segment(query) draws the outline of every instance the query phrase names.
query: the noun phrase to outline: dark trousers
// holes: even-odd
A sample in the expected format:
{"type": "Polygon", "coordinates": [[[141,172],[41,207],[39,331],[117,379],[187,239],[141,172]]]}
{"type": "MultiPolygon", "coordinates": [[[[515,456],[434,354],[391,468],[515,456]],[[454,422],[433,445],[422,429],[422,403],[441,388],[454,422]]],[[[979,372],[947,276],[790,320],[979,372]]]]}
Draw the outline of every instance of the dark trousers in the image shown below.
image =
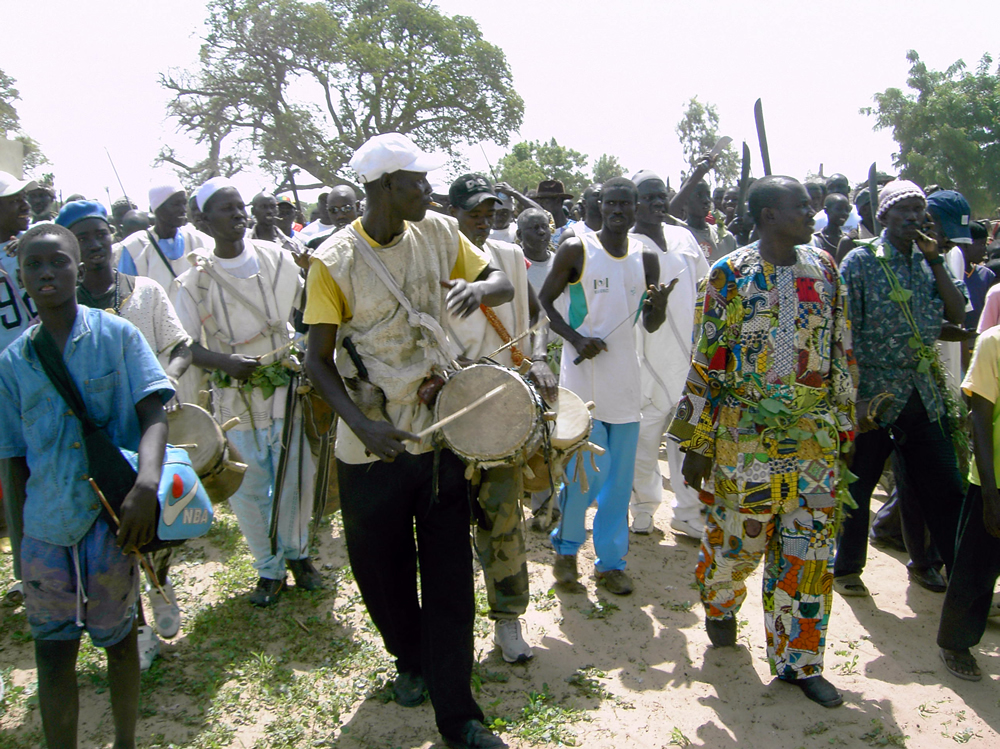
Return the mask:
{"type": "Polygon", "coordinates": [[[904,465],[898,451],[894,451],[890,459],[895,484],[888,500],[877,513],[873,521],[870,536],[873,541],[879,538],[892,537],[902,540],[910,557],[907,567],[919,570],[935,569],[940,570],[943,565],[939,552],[929,536],[923,512],[911,485],[904,465]]]}
{"type": "Polygon", "coordinates": [[[918,393],[914,390],[899,416],[889,428],[881,428],[858,435],[851,470],[859,478],[850,485],[850,492],[858,507],[848,511],[842,526],[834,567],[835,577],[862,573],[867,557],[869,508],[871,495],[880,477],[886,460],[894,449],[900,454],[907,474],[908,484],[930,530],[932,539],[948,570],[953,558],[958,517],[963,499],[963,489],[952,442],[942,422],[929,420],[918,393]]]}
{"type": "Polygon", "coordinates": [[[468,490],[463,464],[452,452],[441,450],[437,500],[432,499],[433,453],[400,455],[393,463],[347,464],[337,460],[342,514],[350,563],[365,605],[390,654],[396,658],[397,671],[424,675],[440,732],[454,736],[464,722],[484,717],[472,695],[471,681],[474,647],[473,627],[475,612],[468,490]],[[418,563],[420,578],[420,599],[417,588],[418,563]]]}
{"type": "Polygon", "coordinates": [[[954,565],[949,569],[949,585],[944,600],[937,639],[938,646],[951,650],[964,650],[978,644],[984,633],[992,601],[995,583],[1000,575],[1000,539],[993,537],[986,531],[983,519],[982,489],[979,485],[970,484],[962,510],[959,526],[959,534],[954,565]]]}

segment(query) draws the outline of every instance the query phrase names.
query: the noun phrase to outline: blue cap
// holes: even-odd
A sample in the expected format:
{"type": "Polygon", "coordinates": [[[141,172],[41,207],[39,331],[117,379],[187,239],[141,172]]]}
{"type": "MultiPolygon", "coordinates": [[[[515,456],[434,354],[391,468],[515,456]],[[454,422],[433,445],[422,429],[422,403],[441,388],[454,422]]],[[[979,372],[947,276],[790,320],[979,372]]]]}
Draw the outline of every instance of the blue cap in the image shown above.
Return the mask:
{"type": "Polygon", "coordinates": [[[933,193],[927,197],[927,210],[940,221],[943,233],[952,242],[960,244],[972,244],[972,237],[970,227],[970,206],[964,196],[954,190],[941,190],[933,193]]]}
{"type": "Polygon", "coordinates": [[[107,212],[102,204],[96,201],[72,201],[63,206],[55,220],[55,223],[68,229],[77,222],[90,218],[98,218],[109,224],[107,212]]]}

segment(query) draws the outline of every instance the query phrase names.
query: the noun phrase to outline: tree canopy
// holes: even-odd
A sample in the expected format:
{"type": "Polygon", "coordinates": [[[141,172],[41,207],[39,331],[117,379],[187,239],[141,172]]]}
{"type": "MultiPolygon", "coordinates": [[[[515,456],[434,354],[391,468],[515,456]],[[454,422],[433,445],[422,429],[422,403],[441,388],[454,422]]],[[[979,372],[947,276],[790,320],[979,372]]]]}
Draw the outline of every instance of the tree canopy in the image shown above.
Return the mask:
{"type": "Polygon", "coordinates": [[[983,55],[974,72],[969,70],[961,59],[942,71],[929,70],[916,51],[910,50],[906,56],[911,65],[907,81],[911,94],[896,88],[890,88],[874,95],[875,106],[861,109],[862,113],[876,117],[874,130],[891,129],[900,151],[892,157],[901,177],[926,185],[935,184],[961,192],[970,203],[974,213],[981,217],[989,216],[1000,202],[1000,66],[993,68],[993,57],[983,55]]]}
{"type": "Polygon", "coordinates": [[[464,16],[445,16],[428,0],[211,0],[198,70],[164,74],[160,83],[174,95],[168,112],[209,154],[196,165],[181,165],[171,152],[165,159],[187,169],[194,180],[241,168],[251,154],[276,177],[294,163],[324,182],[335,182],[345,171],[350,155],[370,137],[385,132],[403,132],[424,148],[454,153],[458,144],[491,140],[504,146],[523,118],[523,103],[513,87],[510,70],[502,50],[484,40],[476,21],[464,16]]]}
{"type": "Polygon", "coordinates": [[[19,91],[15,87],[16,81],[0,69],[0,135],[19,141],[23,147],[23,169],[26,174],[31,174],[37,167],[50,163],[41,151],[38,143],[22,131],[18,114],[14,103],[20,99],[19,91]]]}
{"type": "Polygon", "coordinates": [[[500,159],[497,165],[499,178],[519,190],[533,189],[543,180],[554,179],[562,181],[567,191],[578,197],[591,182],[584,171],[588,159],[587,155],[560,145],[553,137],[549,142],[537,141],[527,141],[518,143],[513,146],[511,152],[500,159]]]}
{"type": "Polygon", "coordinates": [[[627,170],[619,161],[617,157],[608,154],[604,154],[599,157],[595,163],[593,171],[594,183],[602,183],[611,178],[625,176],[627,170]]]}
{"type": "MultiPolygon", "coordinates": [[[[696,96],[690,99],[682,117],[676,127],[676,132],[680,140],[685,158],[692,169],[700,157],[709,153],[720,137],[718,130],[719,117],[715,106],[709,103],[701,103],[696,96]]],[[[739,157],[731,144],[723,150],[707,178],[715,186],[734,186],[738,180],[740,169],[739,157]]]]}

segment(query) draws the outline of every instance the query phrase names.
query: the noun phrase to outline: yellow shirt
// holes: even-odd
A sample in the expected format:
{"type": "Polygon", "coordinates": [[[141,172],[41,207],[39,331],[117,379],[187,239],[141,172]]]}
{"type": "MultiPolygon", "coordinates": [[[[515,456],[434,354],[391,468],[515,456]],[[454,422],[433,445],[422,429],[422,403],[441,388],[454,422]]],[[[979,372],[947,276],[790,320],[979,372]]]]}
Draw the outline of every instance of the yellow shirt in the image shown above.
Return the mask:
{"type": "MultiPolygon", "coordinates": [[[[968,395],[977,394],[993,404],[993,429],[994,467],[995,475],[1000,483],[1000,327],[994,327],[981,334],[977,341],[970,365],[961,386],[963,391],[968,395]]],[[[982,486],[974,453],[970,461],[969,481],[973,484],[982,486]]]]}
{"type": "MultiPolygon", "coordinates": [[[[303,321],[307,324],[329,324],[338,325],[352,316],[350,307],[342,291],[323,263],[314,257],[307,278],[307,303],[303,321]]],[[[464,234],[459,233],[459,248],[457,260],[451,270],[451,280],[463,279],[469,282],[474,282],[487,266],[487,260],[479,254],[464,234]]],[[[393,246],[399,243],[410,229],[409,221],[405,223],[403,232],[387,245],[381,245],[371,238],[364,229],[360,218],[354,221],[352,225],[368,243],[374,249],[393,246]]]]}

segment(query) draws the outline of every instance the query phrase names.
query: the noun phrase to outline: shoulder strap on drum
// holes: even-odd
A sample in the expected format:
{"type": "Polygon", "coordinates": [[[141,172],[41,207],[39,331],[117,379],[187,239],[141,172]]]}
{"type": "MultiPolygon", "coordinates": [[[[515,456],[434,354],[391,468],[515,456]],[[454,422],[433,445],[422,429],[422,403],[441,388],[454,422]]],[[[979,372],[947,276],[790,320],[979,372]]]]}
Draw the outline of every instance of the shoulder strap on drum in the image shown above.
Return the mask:
{"type": "Polygon", "coordinates": [[[460,350],[448,337],[440,323],[432,316],[415,309],[384,264],[360,233],[352,225],[351,230],[353,234],[357,253],[383,283],[407,313],[408,321],[411,326],[425,333],[425,338],[436,344],[437,351],[444,360],[438,363],[448,365],[460,354],[460,350]]]}
{"type": "Polygon", "coordinates": [[[165,255],[160,247],[156,236],[147,228],[146,233],[153,247],[167,268],[173,278],[177,279],[177,274],[170,261],[165,255]]]}

